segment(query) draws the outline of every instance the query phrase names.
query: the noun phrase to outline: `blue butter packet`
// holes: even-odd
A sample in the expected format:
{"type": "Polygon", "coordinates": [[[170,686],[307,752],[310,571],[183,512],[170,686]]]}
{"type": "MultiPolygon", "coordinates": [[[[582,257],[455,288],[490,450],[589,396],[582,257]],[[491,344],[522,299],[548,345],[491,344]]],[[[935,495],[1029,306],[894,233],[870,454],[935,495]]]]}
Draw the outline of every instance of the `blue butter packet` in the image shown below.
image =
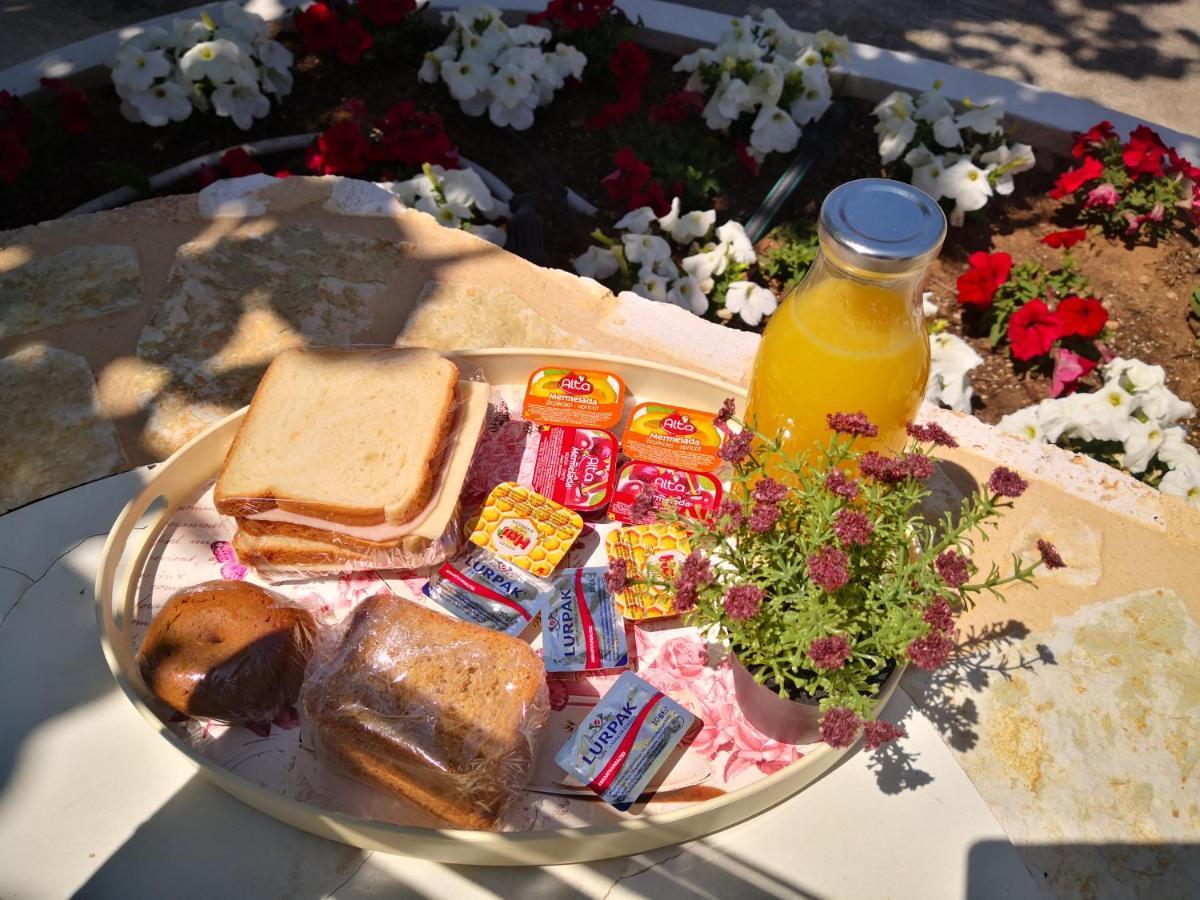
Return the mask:
{"type": "Polygon", "coordinates": [[[622,668],[628,665],[628,653],[624,619],[618,612],[615,601],[604,583],[605,567],[566,569],[554,581],[548,594],[542,618],[543,656],[546,670],[550,672],[580,672],[622,668]]]}
{"type": "Polygon", "coordinates": [[[625,811],[638,799],[654,775],[686,734],[695,720],[694,716],[678,703],[632,672],[624,672],[581,723],[565,746],[556,754],[555,761],[563,770],[580,781],[617,809],[625,811]]]}
{"type": "Polygon", "coordinates": [[[541,609],[546,593],[545,585],[530,577],[528,573],[481,548],[474,546],[441,565],[432,575],[422,590],[425,595],[457,617],[511,635],[518,635],[541,609]]]}

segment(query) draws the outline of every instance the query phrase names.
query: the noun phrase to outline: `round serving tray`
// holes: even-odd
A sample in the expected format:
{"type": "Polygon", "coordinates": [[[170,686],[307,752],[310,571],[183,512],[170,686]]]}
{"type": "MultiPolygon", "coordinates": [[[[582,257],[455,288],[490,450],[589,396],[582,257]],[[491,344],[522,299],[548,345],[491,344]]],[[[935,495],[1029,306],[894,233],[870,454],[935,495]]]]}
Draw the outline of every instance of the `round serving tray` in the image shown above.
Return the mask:
{"type": "MultiPolygon", "coordinates": [[[[405,826],[336,812],[277,793],[220,765],[187,742],[147,703],[149,695],[135,663],[134,622],[139,583],[153,547],[178,509],[215,476],[245,413],[244,408],[210,427],[172,455],[117,518],[105,545],[96,582],[97,612],[103,651],[116,680],[131,703],[172,748],[186,756],[210,781],[258,810],[313,834],[367,849],[404,854],[447,863],[493,865],[535,865],[582,862],[642,852],[695,839],[749,818],[801,791],[850,752],[818,744],[798,760],[741,788],[666,811],[628,817],[612,823],[526,832],[490,832],[405,826]]],[[[744,390],[725,382],[664,365],[601,354],[527,349],[489,349],[460,351],[454,355],[478,365],[491,385],[523,387],[531,370],[544,366],[584,364],[616,373],[624,379],[631,395],[702,409],[716,409],[727,396],[744,400],[744,390]]],[[[878,709],[888,701],[900,678],[897,670],[880,690],[878,709]]]]}

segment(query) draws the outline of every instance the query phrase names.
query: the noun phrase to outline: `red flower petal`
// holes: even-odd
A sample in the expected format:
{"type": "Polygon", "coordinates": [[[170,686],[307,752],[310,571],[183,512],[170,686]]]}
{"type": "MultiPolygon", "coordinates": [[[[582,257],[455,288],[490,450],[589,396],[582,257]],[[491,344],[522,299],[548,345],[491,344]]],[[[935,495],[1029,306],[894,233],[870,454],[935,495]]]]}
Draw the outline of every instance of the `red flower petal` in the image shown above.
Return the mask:
{"type": "Polygon", "coordinates": [[[1040,239],[1041,243],[1056,249],[1069,249],[1087,238],[1087,231],[1084,227],[1053,232],[1040,239]]]}
{"type": "Polygon", "coordinates": [[[1068,171],[1059,176],[1054,186],[1049,193],[1052,198],[1059,199],[1073,193],[1088,182],[1103,176],[1104,168],[1100,161],[1092,157],[1086,157],[1080,167],[1068,171]]]}
{"type": "Polygon", "coordinates": [[[1062,328],[1056,315],[1052,313],[1040,298],[1025,303],[1009,320],[1008,335],[1013,357],[1019,360],[1026,361],[1047,353],[1058,338],[1062,336],[1062,328]]]}
{"type": "Polygon", "coordinates": [[[1107,322],[1108,314],[1100,301],[1091,297],[1082,298],[1070,295],[1058,304],[1055,314],[1063,336],[1077,335],[1084,338],[1092,338],[1099,334],[1107,322]]]}

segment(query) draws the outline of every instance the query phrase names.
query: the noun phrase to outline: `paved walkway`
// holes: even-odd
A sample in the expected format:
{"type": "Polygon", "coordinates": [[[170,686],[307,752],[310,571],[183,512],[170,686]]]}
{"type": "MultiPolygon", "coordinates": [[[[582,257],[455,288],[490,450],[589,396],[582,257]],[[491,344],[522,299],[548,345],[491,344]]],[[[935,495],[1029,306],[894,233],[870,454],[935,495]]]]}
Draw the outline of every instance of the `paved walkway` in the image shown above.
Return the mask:
{"type": "MultiPolygon", "coordinates": [[[[910,52],[1091,100],[1181,131],[1200,135],[1200,106],[1194,99],[1200,84],[1200,0],[1112,0],[1090,4],[1080,0],[1049,0],[1039,3],[1012,3],[1007,0],[894,0],[888,3],[836,0],[776,0],[775,7],[791,24],[808,29],[829,28],[864,43],[910,52]]],[[[197,5],[193,0],[41,0],[36,3],[2,2],[0,6],[0,69],[60,46],[112,28],[197,5]]],[[[739,15],[746,11],[748,4],[734,0],[699,0],[692,5],[739,15]]]]}

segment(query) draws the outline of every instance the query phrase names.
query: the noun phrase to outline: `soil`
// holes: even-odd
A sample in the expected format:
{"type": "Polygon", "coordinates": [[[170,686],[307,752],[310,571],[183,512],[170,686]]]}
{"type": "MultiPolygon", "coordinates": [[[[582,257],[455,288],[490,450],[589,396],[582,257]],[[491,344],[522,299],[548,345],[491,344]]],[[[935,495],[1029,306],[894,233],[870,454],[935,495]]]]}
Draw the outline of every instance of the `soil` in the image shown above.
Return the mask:
{"type": "MultiPolygon", "coordinates": [[[[88,91],[95,125],[90,135],[71,136],[58,126],[55,107],[35,108],[34,165],[14,186],[0,185],[0,230],[53,218],[119,185],[121,172],[156,173],[200,155],[262,138],[320,131],[332,124],[345,98],[362,97],[371,113],[381,113],[398,100],[409,98],[440,113],[462,155],[488,168],[517,192],[539,193],[548,261],[563,268],[590,243],[587,235],[595,228],[607,229],[625,211],[610,208],[600,180],[611,171],[619,139],[642,126],[637,120],[617,132],[589,130],[584,123],[618,92],[601,58],[592,58],[582,83],[566,85],[551,104],[538,110],[534,126],[516,136],[463,114],[442,85],[422,84],[415,76],[425,50],[442,42],[442,28],[429,22],[414,22],[355,67],[304,53],[294,34],[280,37],[296,55],[294,92],[245,133],[226,119],[201,114],[157,130],[124,120],[111,84],[103,79],[88,91]],[[557,197],[558,184],[567,185],[602,209],[594,220],[572,213],[557,197]]],[[[1200,284],[1200,245],[1194,235],[1177,234],[1162,242],[1133,246],[1095,235],[1074,250],[1080,270],[1109,311],[1113,353],[1163,365],[1172,391],[1200,406],[1200,321],[1189,317],[1189,297],[1200,284]]],[[[1052,165],[1018,177],[1014,195],[995,199],[961,228],[952,229],[940,258],[931,268],[927,285],[955,334],[964,332],[954,284],[971,252],[1004,250],[1018,262],[1031,258],[1053,266],[1061,253],[1037,242],[1045,233],[1072,225],[1045,194],[1063,160],[1041,160],[1052,165]]],[[[808,127],[800,150],[815,162],[777,217],[775,223],[812,221],[827,191],[846,180],[881,175],[868,104],[840,99],[823,119],[820,130],[808,127]]],[[[1005,352],[993,352],[983,335],[965,335],[986,362],[972,373],[977,415],[988,423],[1047,396],[1050,372],[1015,366],[1005,352]]],[[[710,202],[725,217],[746,221],[790,161],[784,154],[773,154],[756,178],[731,161],[720,171],[720,191],[710,202]]],[[[674,57],[650,50],[653,66],[644,94],[643,111],[683,85],[683,75],[670,72],[674,57]]],[[[677,132],[680,154],[712,136],[700,124],[677,132]]],[[[304,172],[302,154],[262,161],[268,171],[304,172]]],[[[197,186],[187,180],[170,189],[171,194],[193,190],[197,186]]]]}

